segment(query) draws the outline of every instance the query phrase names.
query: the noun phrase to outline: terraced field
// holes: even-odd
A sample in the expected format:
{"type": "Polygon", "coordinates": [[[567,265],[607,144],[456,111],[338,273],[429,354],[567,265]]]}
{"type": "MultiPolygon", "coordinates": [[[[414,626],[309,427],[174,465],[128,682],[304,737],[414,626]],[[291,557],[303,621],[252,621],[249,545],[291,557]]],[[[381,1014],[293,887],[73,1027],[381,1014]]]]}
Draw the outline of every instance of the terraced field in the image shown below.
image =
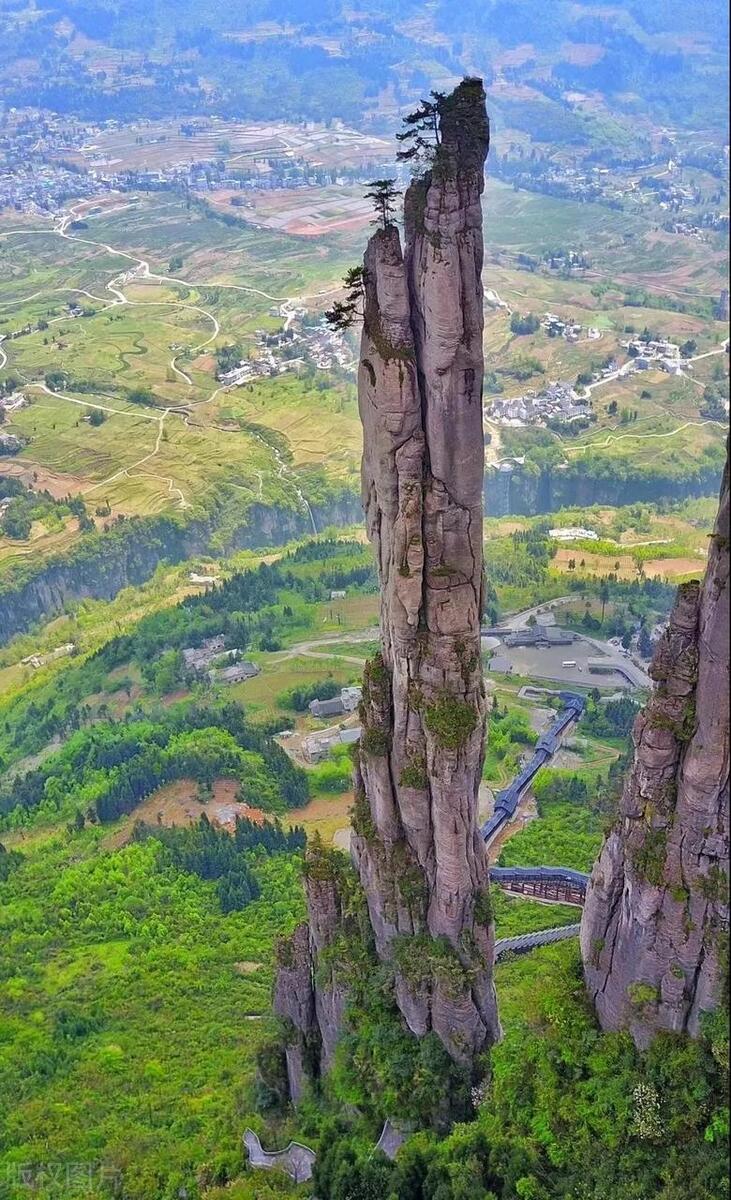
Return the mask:
{"type": "MultiPolygon", "coordinates": [[[[244,512],[254,502],[298,508],[332,487],[358,490],[360,431],[353,379],[308,371],[227,389],[215,382],[215,349],[226,344],[252,347],[256,331],[281,329],[280,305],[289,298],[314,313],[327,307],[346,265],[358,260],[365,232],[334,229],[316,238],[221,221],[203,205],[164,193],[113,197],[77,205],[61,222],[23,221],[11,214],[0,223],[0,383],[11,381],[24,392],[29,405],[11,413],[5,427],[28,442],[20,455],[3,463],[3,471],[59,496],[82,495],[98,527],[106,517],[199,512],[223,493],[244,512]],[[129,402],[135,390],[143,402],[129,402]]],[[[694,338],[702,355],[692,378],[677,379],[661,373],[610,381],[593,392],[596,424],[576,437],[550,436],[565,458],[668,465],[682,470],[716,452],[724,431],[700,416],[704,387],[718,374],[726,328],[706,314],[720,288],[723,253],[677,237],[670,246],[643,218],[513,190],[492,180],[487,190],[485,283],[508,307],[487,309],[485,339],[488,370],[499,372],[508,397],[558,378],[570,380],[618,351],[628,325],[651,328],[679,340],[694,338]],[[548,309],[599,329],[601,338],[572,344],[539,331],[526,337],[510,333],[510,311],[542,313],[548,309]],[[590,252],[591,268],[578,278],[519,268],[518,254],[537,256],[562,243],[590,252]],[[629,308],[622,302],[627,288],[641,285],[648,271],[655,271],[654,303],[667,296],[668,308],[629,308]],[[537,363],[533,376],[522,382],[510,375],[516,358],[537,363]],[[638,413],[630,428],[623,423],[626,408],[638,413]]],[[[0,565],[32,552],[35,560],[73,545],[79,535],[74,521],[62,531],[36,527],[26,544],[0,538],[0,565]]],[[[512,433],[492,426],[488,462],[514,451],[512,433]]]]}

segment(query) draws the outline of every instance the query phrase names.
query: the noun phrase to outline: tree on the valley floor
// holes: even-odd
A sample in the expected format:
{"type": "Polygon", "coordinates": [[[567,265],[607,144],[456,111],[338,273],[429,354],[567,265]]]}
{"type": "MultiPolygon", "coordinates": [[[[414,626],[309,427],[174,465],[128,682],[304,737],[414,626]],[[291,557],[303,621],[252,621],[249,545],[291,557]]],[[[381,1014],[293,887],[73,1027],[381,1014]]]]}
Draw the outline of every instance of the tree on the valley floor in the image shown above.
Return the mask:
{"type": "Polygon", "coordinates": [[[422,100],[418,108],[402,119],[406,128],[395,136],[403,146],[397,153],[397,161],[421,162],[430,165],[433,161],[440,142],[439,124],[445,93],[431,90],[429,99],[422,100]]]}
{"type": "Polygon", "coordinates": [[[638,638],[638,650],[640,655],[645,659],[650,659],[653,651],[653,644],[651,636],[645,624],[642,624],[639,631],[638,638]]]}
{"type": "Polygon", "coordinates": [[[601,620],[602,626],[604,622],[606,605],[609,599],[610,595],[609,587],[607,581],[603,580],[600,587],[600,592],[599,594],[602,606],[601,613],[601,620]]]}
{"type": "Polygon", "coordinates": [[[138,387],[129,391],[127,398],[130,403],[141,405],[154,405],[154,397],[152,391],[148,388],[142,387],[138,387]]]}
{"type": "Polygon", "coordinates": [[[385,230],[394,223],[396,198],[402,194],[395,187],[395,178],[373,180],[367,185],[371,190],[365,193],[365,198],[371,200],[377,216],[377,223],[385,230]]]}
{"type": "Polygon", "coordinates": [[[343,286],[345,290],[345,298],[335,301],[331,309],[325,311],[325,319],[328,325],[334,330],[343,331],[351,327],[363,314],[363,308],[365,293],[365,270],[361,265],[349,269],[343,278],[343,286]]]}

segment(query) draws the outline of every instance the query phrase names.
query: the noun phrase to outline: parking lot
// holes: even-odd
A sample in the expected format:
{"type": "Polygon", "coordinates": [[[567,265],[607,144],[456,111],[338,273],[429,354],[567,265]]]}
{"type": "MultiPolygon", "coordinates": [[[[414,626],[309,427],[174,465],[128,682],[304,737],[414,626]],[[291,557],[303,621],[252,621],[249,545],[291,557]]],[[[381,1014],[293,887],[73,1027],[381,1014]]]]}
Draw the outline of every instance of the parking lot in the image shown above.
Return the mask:
{"type": "Polygon", "coordinates": [[[577,639],[570,645],[550,647],[512,647],[502,644],[496,652],[511,663],[514,673],[523,676],[555,681],[566,684],[603,687],[610,686],[617,689],[631,690],[632,684],[620,671],[600,672],[589,672],[588,661],[603,658],[610,667],[615,661],[619,666],[623,660],[617,655],[604,653],[596,644],[577,639]],[[563,666],[567,662],[575,662],[575,666],[563,666]]]}

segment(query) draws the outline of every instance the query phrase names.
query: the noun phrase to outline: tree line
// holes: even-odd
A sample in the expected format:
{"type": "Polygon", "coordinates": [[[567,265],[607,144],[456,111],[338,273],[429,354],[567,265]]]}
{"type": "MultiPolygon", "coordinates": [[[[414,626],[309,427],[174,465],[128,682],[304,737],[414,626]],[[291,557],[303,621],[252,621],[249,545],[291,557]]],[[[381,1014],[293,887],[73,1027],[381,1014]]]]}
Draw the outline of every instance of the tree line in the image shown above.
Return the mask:
{"type": "Polygon", "coordinates": [[[106,823],[128,813],[162,785],[176,779],[191,778],[208,788],[219,777],[239,779],[246,800],[265,810],[280,811],[305,805],[308,795],[307,777],[269,736],[247,725],[242,708],[234,703],[205,704],[181,704],[155,719],[128,720],[112,724],[100,723],[76,733],[60,751],[48,757],[42,765],[4,785],[0,792],[0,816],[10,816],[10,824],[24,823],[30,811],[80,813],[82,819],[106,823]]]}
{"type": "Polygon", "coordinates": [[[296,853],[304,849],[306,842],[305,830],[297,826],[286,832],[278,822],[257,823],[238,816],[233,835],[211,823],[204,812],[196,824],[189,827],[173,827],[151,826],[138,821],[133,832],[133,840],[141,842],[154,838],[164,846],[168,861],[178,869],[194,874],[207,881],[214,881],[222,912],[239,911],[261,895],[260,887],[252,864],[255,858],[280,853],[296,853]]]}

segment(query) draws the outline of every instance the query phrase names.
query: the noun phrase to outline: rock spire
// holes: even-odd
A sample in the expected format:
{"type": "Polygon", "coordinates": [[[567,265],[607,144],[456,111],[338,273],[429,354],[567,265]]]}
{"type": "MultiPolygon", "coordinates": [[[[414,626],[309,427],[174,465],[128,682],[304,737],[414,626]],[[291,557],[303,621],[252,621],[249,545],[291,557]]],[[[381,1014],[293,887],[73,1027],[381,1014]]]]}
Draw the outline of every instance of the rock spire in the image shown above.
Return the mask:
{"type": "Polygon", "coordinates": [[[485,705],[480,648],[484,447],[482,419],[483,323],[481,198],[489,133],[482,82],[466,79],[441,106],[441,139],[431,172],[410,185],[405,200],[405,251],[395,225],[375,232],[365,254],[365,305],[358,387],[364,442],[362,483],[367,529],[375,551],[381,589],[381,654],[366,667],[361,713],[363,729],[355,781],[353,856],[365,893],[378,956],[395,964],[397,1002],[410,1029],[419,1036],[434,1029],[455,1061],[469,1062],[499,1031],[492,978],[493,936],[490,920],[485,849],[477,828],[477,797],[484,753],[485,705]]]}
{"type": "MultiPolygon", "coordinates": [[[[355,796],[351,853],[367,905],[369,931],[378,957],[392,969],[396,1002],[409,1029],[418,1037],[433,1030],[455,1061],[467,1067],[500,1034],[492,975],[494,949],[485,848],[477,827],[477,801],[484,754],[486,709],[480,650],[484,444],[482,419],[483,323],[481,198],[489,134],[482,81],[468,78],[440,103],[440,135],[431,170],[411,183],[404,200],[405,247],[396,226],[388,222],[371,236],[364,258],[364,317],[357,388],[363,429],[362,493],[367,529],[374,548],[381,591],[381,649],[364,670],[360,741],[354,773],[355,796]]],[[[307,883],[309,920],[284,947],[275,994],[275,1009],[292,1031],[287,1050],[290,1090],[296,1099],[312,1042],[322,1045],[321,1067],[328,1067],[344,999],[328,970],[339,903],[337,888],[310,875],[307,883]]]]}
{"type": "Polygon", "coordinates": [[[656,686],[650,701],[635,722],[633,763],[623,792],[618,820],[604,844],[592,874],[580,931],[586,983],[604,1029],[628,1028],[638,1045],[645,1046],[659,1029],[698,1034],[701,1015],[718,1004],[721,964],[728,951],[729,769],[729,470],[727,462],[704,581],[681,585],[666,631],[655,651],[650,672],[656,686]]]}

